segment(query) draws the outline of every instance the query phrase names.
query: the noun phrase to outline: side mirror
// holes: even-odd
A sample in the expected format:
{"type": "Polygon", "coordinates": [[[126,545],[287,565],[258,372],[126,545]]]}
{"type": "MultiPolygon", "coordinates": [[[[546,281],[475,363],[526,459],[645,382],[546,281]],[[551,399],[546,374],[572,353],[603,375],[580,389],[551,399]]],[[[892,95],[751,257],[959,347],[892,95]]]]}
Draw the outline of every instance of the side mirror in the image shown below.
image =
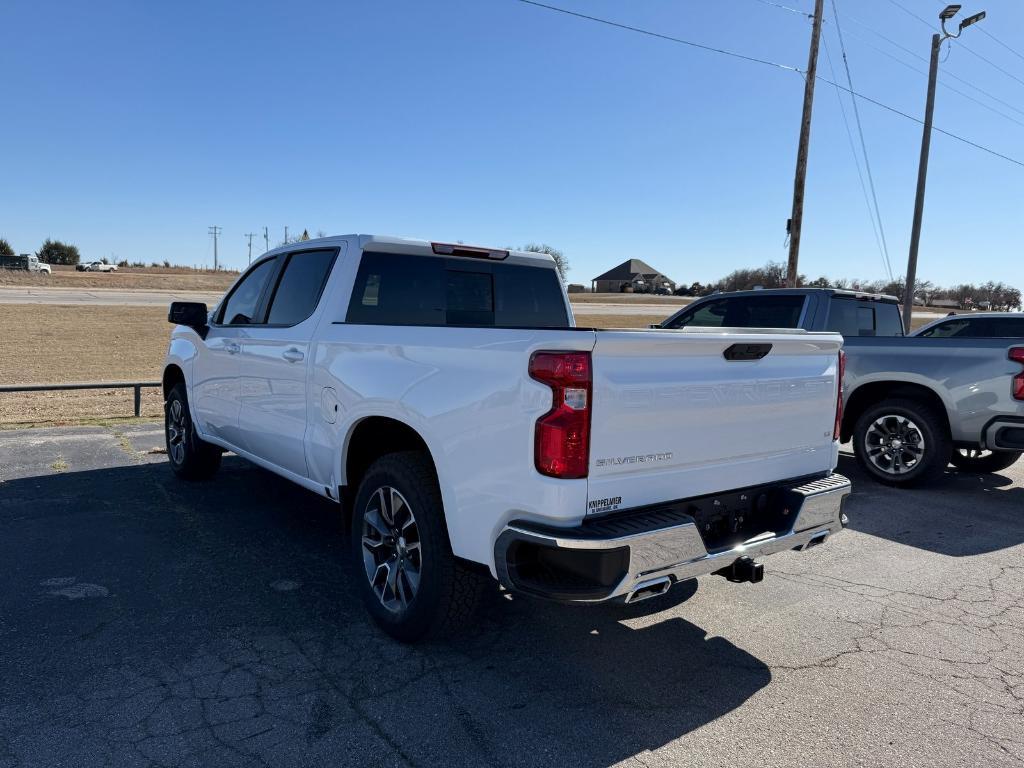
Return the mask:
{"type": "Polygon", "coordinates": [[[208,329],[208,310],[205,303],[197,302],[171,302],[168,314],[168,321],[173,324],[186,326],[191,328],[204,338],[208,329]]]}

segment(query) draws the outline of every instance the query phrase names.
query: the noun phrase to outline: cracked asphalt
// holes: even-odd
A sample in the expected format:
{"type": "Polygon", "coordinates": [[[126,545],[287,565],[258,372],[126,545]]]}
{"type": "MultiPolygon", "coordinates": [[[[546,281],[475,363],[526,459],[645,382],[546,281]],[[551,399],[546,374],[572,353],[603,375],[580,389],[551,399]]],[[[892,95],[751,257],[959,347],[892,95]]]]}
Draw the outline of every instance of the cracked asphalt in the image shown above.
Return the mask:
{"type": "Polygon", "coordinates": [[[1024,461],[997,475],[950,474],[933,490],[899,491],[873,484],[845,457],[839,468],[854,480],[849,529],[820,548],[768,558],[762,585],[734,585],[714,576],[674,587],[665,597],[628,607],[571,608],[492,593],[471,631],[447,642],[409,648],[390,641],[367,623],[353,589],[347,543],[335,506],[230,456],[216,481],[197,485],[175,481],[158,452],[163,435],[156,425],[0,431],[0,768],[19,766],[504,766],[721,765],[1006,766],[1024,763],[1024,461]]]}

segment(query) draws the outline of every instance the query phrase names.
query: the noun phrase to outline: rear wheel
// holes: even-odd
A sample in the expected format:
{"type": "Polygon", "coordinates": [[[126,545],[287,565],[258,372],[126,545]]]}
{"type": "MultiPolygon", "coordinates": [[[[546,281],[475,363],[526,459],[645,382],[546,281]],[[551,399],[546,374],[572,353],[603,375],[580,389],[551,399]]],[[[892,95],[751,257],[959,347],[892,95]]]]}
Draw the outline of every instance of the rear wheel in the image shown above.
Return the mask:
{"type": "Polygon", "coordinates": [[[184,383],[177,383],[170,392],[165,403],[165,435],[168,458],[171,468],[178,477],[189,480],[202,480],[213,476],[220,467],[222,453],[220,448],[200,439],[196,433],[190,412],[184,383]]]}
{"type": "Polygon", "coordinates": [[[986,473],[996,472],[1006,469],[1016,462],[1024,452],[1018,451],[1000,451],[994,452],[981,449],[975,449],[958,448],[953,451],[950,462],[959,469],[964,471],[986,473]]]}
{"type": "Polygon", "coordinates": [[[906,399],[893,399],[878,404],[868,409],[858,418],[854,430],[854,451],[859,464],[875,479],[886,484],[906,486],[922,484],[940,478],[950,460],[951,442],[941,415],[927,403],[906,399]]]}
{"type": "Polygon", "coordinates": [[[385,455],[372,464],[359,485],[352,514],[352,537],[361,595],[368,611],[379,626],[392,637],[404,642],[414,642],[428,637],[447,634],[463,626],[474,614],[482,591],[483,577],[465,566],[452,554],[439,488],[432,464],[421,452],[410,451],[385,455]]]}

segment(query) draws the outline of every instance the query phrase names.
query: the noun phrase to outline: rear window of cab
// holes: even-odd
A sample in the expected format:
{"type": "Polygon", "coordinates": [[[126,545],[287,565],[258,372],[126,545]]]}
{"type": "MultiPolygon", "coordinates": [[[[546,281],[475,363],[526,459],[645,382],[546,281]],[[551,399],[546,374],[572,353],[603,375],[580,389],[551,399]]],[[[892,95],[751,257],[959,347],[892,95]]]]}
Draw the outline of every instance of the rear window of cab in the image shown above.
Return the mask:
{"type": "Polygon", "coordinates": [[[345,322],[354,324],[538,328],[565,328],[570,324],[557,270],[550,268],[455,257],[451,258],[371,252],[363,252],[345,322]]]}

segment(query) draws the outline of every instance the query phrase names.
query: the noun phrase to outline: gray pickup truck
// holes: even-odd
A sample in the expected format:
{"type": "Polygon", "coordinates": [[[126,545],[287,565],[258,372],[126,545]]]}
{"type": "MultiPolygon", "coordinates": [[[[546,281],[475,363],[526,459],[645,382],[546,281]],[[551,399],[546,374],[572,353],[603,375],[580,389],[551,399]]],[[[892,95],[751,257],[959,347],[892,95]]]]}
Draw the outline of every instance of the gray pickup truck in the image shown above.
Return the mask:
{"type": "Polygon", "coordinates": [[[835,289],[769,289],[716,294],[699,299],[658,325],[669,330],[691,327],[751,328],[796,328],[811,331],[834,331],[843,334],[847,358],[841,438],[852,443],[857,462],[876,480],[895,485],[916,485],[936,479],[950,463],[965,471],[994,472],[1007,468],[1024,453],[1024,337],[965,338],[961,337],[904,336],[897,298],[835,289]]]}

